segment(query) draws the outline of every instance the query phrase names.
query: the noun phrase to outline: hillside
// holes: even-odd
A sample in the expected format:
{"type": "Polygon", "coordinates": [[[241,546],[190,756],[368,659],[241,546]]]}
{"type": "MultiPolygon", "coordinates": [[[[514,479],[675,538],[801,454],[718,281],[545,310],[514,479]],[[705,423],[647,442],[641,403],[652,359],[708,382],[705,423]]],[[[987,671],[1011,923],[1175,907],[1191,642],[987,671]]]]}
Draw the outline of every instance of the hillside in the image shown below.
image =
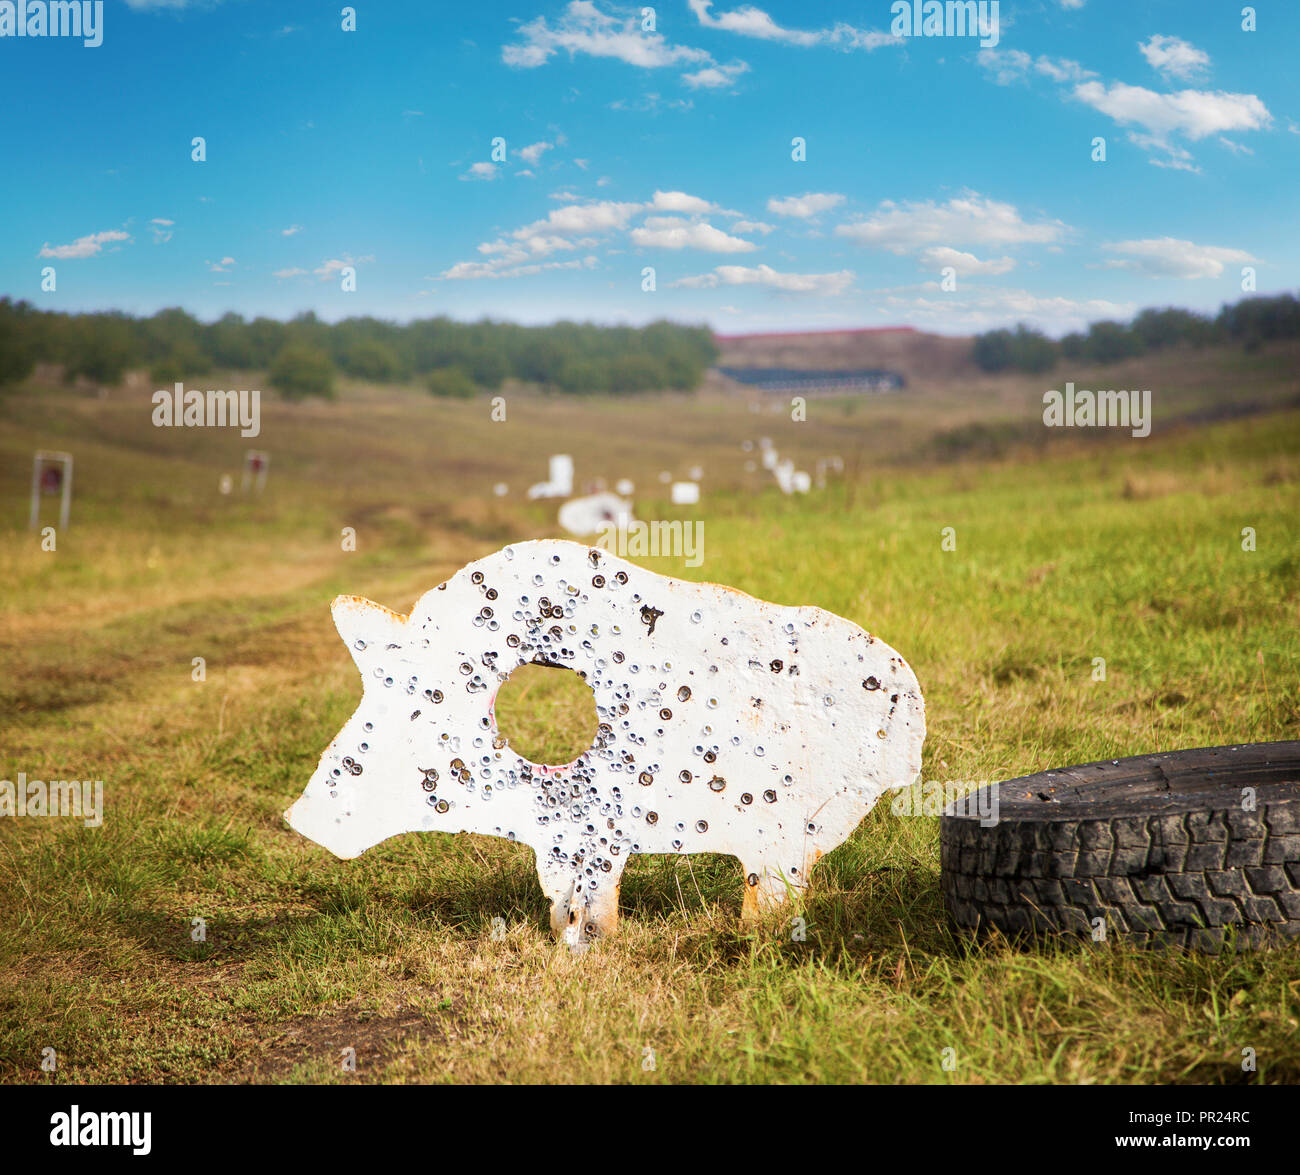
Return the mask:
{"type": "MultiPolygon", "coordinates": [[[[500,837],[405,834],[346,862],[294,833],[281,818],[361,695],[361,679],[330,618],[330,599],[352,592],[401,611],[467,562],[513,541],[556,535],[555,504],[522,497],[562,445],[586,476],[633,476],[639,518],[700,520],[704,565],[653,559],[653,570],[729,585],[769,601],[822,606],[882,636],[913,665],[927,700],[926,782],[994,781],[1049,767],[1162,749],[1296,737],[1300,413],[1167,430],[1169,413],[1215,402],[1294,398],[1299,365],[1291,351],[1148,357],[1098,375],[1156,389],[1157,427],[1147,440],[1041,427],[1041,378],[955,383],[902,396],[817,400],[804,423],[791,422],[788,402],[727,396],[567,397],[507,392],[508,420],[492,422],[486,398],[441,402],[415,389],[343,384],[338,402],[265,403],[259,446],[273,455],[263,494],[220,493],[250,444],[228,429],[153,427],[147,383],[98,395],[29,382],[0,404],[0,735],[6,777],[102,779],[103,825],[89,829],[66,817],[0,819],[1,1084],[38,1080],[42,1049],[57,1049],[59,1082],[889,1081],[1156,1082],[1241,1080],[1241,1041],[1258,1050],[1261,1081],[1295,1080],[1296,950],[1208,958],[1132,950],[1120,940],[1037,952],[960,946],[945,928],[937,815],[883,803],[815,869],[799,942],[786,915],[738,931],[744,876],[734,857],[635,854],[624,876],[620,930],[578,958],[556,951],[531,849],[500,837]],[[65,448],[77,458],[71,523],[51,551],[25,526],[31,450],[65,448]],[[847,468],[823,490],[789,498],[745,470],[743,440],[763,435],[802,460],[835,446],[847,468]],[[907,465],[940,438],[951,454],[999,439],[1037,436],[997,461],[907,465]],[[673,508],[656,472],[705,467],[702,503],[673,508]],[[939,1069],[939,1046],[957,1049],[959,1073],[939,1069]],[[341,1048],[356,1049],[357,1072],[340,1071],[341,1048]],[[1258,550],[1241,548],[1242,527],[1258,531],[1258,550]]],[[[535,694],[495,713],[501,736],[591,742],[582,707],[535,694]]]]}
{"type": "Polygon", "coordinates": [[[972,339],[931,334],[908,327],[714,336],[721,352],[717,366],[816,368],[837,370],[879,368],[900,371],[910,382],[921,381],[934,382],[968,377],[978,373],[971,357],[972,339]]]}

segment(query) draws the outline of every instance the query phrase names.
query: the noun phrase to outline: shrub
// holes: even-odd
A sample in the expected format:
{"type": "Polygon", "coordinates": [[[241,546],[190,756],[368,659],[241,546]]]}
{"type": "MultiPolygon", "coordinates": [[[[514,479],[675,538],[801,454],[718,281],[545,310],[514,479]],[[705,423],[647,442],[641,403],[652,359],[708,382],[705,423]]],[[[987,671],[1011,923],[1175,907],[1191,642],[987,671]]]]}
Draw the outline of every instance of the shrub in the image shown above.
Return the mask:
{"type": "Polygon", "coordinates": [[[463,368],[455,365],[436,369],[429,374],[426,384],[428,391],[434,396],[450,398],[471,398],[478,394],[479,388],[463,368]]]}
{"type": "Polygon", "coordinates": [[[334,382],[335,369],[328,356],[323,352],[301,344],[289,344],[277,356],[269,374],[269,382],[285,399],[296,401],[312,396],[332,399],[335,393],[334,382]]]}

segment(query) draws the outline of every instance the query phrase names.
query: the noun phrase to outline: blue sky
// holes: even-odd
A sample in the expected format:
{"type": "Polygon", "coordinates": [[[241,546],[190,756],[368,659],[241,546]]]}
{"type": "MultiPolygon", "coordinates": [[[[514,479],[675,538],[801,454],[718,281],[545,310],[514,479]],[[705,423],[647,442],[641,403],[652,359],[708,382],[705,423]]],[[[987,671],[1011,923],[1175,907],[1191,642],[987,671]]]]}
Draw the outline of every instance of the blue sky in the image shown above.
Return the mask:
{"type": "Polygon", "coordinates": [[[890,2],[737,4],[730,0],[664,0],[644,29],[643,6],[602,2],[359,0],[354,31],[343,31],[342,4],[253,0],[106,0],[98,48],[68,38],[0,36],[0,159],[0,291],[50,308],[143,311],[179,304],[207,319],[223,312],[418,317],[706,321],[721,332],[905,324],[955,334],[1028,320],[1055,334],[1155,304],[1211,309],[1242,296],[1242,266],[1254,267],[1260,293],[1296,287],[1300,193],[1300,4],[1262,0],[1249,33],[1236,0],[1003,0],[994,47],[975,36],[895,36],[890,2]],[[43,267],[56,268],[57,291],[40,291],[43,267]],[[193,137],[205,137],[207,161],[191,161],[193,137]],[[1106,162],[1092,161],[1094,137],[1106,138],[1106,162]],[[353,266],[357,290],[343,291],[339,274],[353,266]],[[492,139],[505,139],[505,161],[492,161],[492,139]],[[792,160],[793,138],[806,140],[806,160],[792,160]],[[644,267],[655,268],[655,291],[642,290],[644,267]]]}

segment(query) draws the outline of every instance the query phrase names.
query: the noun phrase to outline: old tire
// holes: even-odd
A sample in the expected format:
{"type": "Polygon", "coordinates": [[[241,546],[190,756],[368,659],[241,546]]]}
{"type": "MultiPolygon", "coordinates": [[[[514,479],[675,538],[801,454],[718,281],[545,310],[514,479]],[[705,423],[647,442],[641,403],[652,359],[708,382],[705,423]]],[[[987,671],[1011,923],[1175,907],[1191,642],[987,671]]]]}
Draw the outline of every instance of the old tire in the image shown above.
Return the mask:
{"type": "Polygon", "coordinates": [[[997,822],[983,828],[978,813],[991,813],[989,786],[979,789],[978,806],[958,800],[941,817],[942,885],[952,923],[978,935],[994,929],[1011,938],[1064,934],[1097,938],[1095,919],[1103,918],[1106,940],[1123,939],[1150,946],[1219,949],[1230,936],[1239,945],[1260,946],[1300,936],[1300,740],[1152,754],[1037,773],[996,785],[997,822]],[[1253,789],[1255,810],[1249,810],[1247,787],[1253,789]]]}

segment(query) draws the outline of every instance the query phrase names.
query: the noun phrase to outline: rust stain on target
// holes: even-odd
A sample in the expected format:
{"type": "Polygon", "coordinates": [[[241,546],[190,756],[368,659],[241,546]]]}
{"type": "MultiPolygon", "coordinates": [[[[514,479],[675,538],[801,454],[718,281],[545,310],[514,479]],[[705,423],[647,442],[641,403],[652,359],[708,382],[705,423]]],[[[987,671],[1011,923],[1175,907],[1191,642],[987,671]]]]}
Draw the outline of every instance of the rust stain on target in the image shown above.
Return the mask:
{"type": "Polygon", "coordinates": [[[533,847],[555,934],[574,947],[615,928],[621,873],[631,853],[716,852],[738,856],[745,870],[745,914],[753,915],[803,888],[817,859],[845,840],[883,793],[912,784],[920,769],[925,728],[923,701],[915,675],[899,653],[851,622],[818,608],[776,606],[727,587],[663,577],[597,549],[564,540],[517,543],[468,566],[419,600],[409,618],[356,596],[340,596],[333,603],[334,620],[362,675],[365,690],[357,710],[325,752],[303,794],[284,815],[294,829],[345,859],[392,836],[411,831],[473,832],[501,836],[533,847]],[[495,725],[494,702],[500,686],[515,669],[531,661],[571,669],[592,689],[600,725],[592,745],[571,764],[535,764],[513,752],[495,725]]]}

